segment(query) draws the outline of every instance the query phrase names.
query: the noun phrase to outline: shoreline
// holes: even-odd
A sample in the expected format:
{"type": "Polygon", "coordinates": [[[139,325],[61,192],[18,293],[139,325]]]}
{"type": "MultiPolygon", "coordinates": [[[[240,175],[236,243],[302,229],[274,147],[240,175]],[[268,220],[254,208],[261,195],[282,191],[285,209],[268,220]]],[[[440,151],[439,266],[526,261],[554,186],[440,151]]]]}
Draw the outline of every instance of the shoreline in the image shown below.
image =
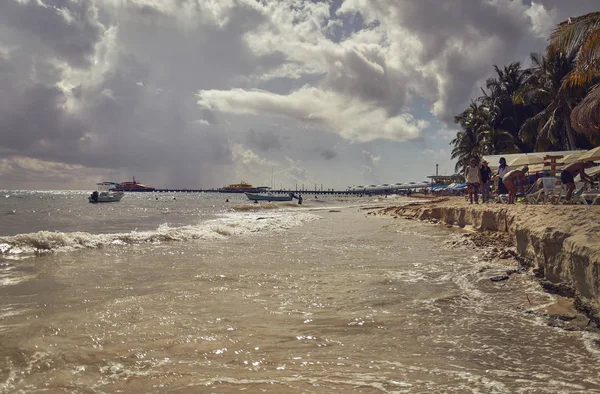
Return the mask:
{"type": "Polygon", "coordinates": [[[548,324],[558,326],[569,330],[593,327],[600,330],[600,241],[592,237],[595,232],[600,233],[600,222],[596,219],[600,213],[599,207],[542,205],[530,205],[470,204],[461,197],[436,197],[403,205],[371,210],[371,214],[414,220],[420,220],[452,228],[457,227],[467,231],[462,235],[493,259],[515,259],[517,268],[490,280],[499,281],[509,280],[511,275],[526,272],[534,276],[545,291],[557,296],[557,303],[540,314],[550,319],[548,324]],[[589,320],[573,325],[563,323],[576,320],[569,311],[582,314],[589,320]]]}

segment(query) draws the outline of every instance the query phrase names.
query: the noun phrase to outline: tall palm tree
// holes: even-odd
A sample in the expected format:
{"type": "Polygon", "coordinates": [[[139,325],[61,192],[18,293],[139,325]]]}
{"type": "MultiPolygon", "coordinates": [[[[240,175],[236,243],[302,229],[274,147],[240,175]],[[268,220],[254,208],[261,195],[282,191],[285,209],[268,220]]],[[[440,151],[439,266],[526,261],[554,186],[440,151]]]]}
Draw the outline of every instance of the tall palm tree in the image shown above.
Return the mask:
{"type": "Polygon", "coordinates": [[[550,47],[546,55],[532,54],[531,58],[532,62],[531,73],[525,85],[517,90],[513,95],[514,103],[537,107],[540,111],[523,123],[518,135],[522,140],[531,142],[535,141],[535,150],[547,150],[552,149],[567,150],[576,148],[576,140],[572,130],[569,116],[574,105],[573,90],[568,91],[562,88],[564,79],[573,69],[575,65],[575,53],[565,54],[556,51],[550,47]]]}
{"type": "Polygon", "coordinates": [[[490,127],[494,129],[498,129],[506,131],[513,137],[510,141],[510,151],[514,151],[512,144],[517,145],[518,151],[529,152],[533,151],[534,145],[522,140],[518,137],[520,128],[527,118],[532,115],[531,110],[526,108],[522,104],[514,102],[512,97],[515,92],[524,85],[529,77],[530,71],[521,69],[519,62],[515,62],[501,69],[495,64],[494,68],[498,77],[489,78],[486,82],[486,87],[489,93],[482,89],[484,95],[478,99],[490,109],[491,114],[490,119],[490,127]]]}
{"type": "Polygon", "coordinates": [[[559,24],[550,37],[550,47],[565,53],[575,53],[577,57],[576,65],[563,82],[562,89],[577,88],[590,88],[588,93],[584,100],[575,107],[571,114],[571,120],[575,129],[580,132],[589,135],[600,134],[600,12],[594,12],[579,17],[571,18],[559,24]]]}
{"type": "Polygon", "coordinates": [[[461,129],[450,143],[454,147],[451,153],[451,158],[457,160],[455,167],[455,171],[459,171],[465,168],[473,157],[478,157],[481,153],[479,132],[482,120],[482,113],[479,105],[473,101],[467,110],[455,117],[455,122],[461,126],[461,129]]]}

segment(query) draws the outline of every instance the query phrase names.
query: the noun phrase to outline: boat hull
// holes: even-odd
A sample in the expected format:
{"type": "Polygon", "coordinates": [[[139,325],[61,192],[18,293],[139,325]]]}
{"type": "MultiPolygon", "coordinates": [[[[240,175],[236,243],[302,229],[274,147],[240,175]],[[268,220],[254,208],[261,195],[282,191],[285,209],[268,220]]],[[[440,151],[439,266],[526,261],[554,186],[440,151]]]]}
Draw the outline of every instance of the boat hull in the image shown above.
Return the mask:
{"type": "Polygon", "coordinates": [[[112,195],[99,195],[96,199],[92,198],[94,197],[88,196],[88,201],[91,203],[98,203],[113,202],[117,202],[121,200],[123,196],[123,194],[116,194],[112,195]]]}
{"type": "Polygon", "coordinates": [[[293,197],[290,195],[285,196],[263,195],[259,194],[245,193],[249,200],[254,201],[291,201],[293,197]]]}

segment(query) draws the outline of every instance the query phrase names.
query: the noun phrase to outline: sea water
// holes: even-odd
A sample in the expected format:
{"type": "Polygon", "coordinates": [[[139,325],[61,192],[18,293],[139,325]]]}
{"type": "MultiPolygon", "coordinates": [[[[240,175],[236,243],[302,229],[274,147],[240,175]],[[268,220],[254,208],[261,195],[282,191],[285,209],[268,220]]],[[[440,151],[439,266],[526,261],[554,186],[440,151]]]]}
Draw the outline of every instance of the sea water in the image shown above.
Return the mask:
{"type": "Polygon", "coordinates": [[[304,197],[304,204],[280,203],[252,204],[237,195],[128,193],[120,203],[88,204],[85,192],[1,192],[0,211],[0,392],[149,393],[247,392],[304,393],[358,392],[368,393],[495,392],[600,392],[600,353],[596,334],[549,327],[546,320],[532,312],[554,302],[528,275],[514,275],[507,281],[494,283],[488,279],[514,266],[508,260],[488,261],[476,246],[455,247],[456,232],[430,224],[367,215],[364,208],[406,202],[401,198],[304,197]]]}

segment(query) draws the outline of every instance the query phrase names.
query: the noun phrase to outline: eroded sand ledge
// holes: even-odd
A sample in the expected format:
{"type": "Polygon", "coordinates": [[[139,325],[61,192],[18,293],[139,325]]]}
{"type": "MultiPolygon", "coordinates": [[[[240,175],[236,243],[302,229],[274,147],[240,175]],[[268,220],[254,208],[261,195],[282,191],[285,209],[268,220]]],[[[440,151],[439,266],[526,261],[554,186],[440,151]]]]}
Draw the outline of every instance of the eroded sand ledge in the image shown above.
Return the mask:
{"type": "Polygon", "coordinates": [[[507,232],[515,247],[517,254],[551,282],[572,288],[575,300],[581,304],[579,309],[593,308],[585,312],[597,322],[600,322],[600,240],[600,207],[541,205],[469,205],[463,198],[451,197],[432,201],[382,209],[379,213],[406,218],[441,222],[450,225],[492,232],[507,232]]]}

